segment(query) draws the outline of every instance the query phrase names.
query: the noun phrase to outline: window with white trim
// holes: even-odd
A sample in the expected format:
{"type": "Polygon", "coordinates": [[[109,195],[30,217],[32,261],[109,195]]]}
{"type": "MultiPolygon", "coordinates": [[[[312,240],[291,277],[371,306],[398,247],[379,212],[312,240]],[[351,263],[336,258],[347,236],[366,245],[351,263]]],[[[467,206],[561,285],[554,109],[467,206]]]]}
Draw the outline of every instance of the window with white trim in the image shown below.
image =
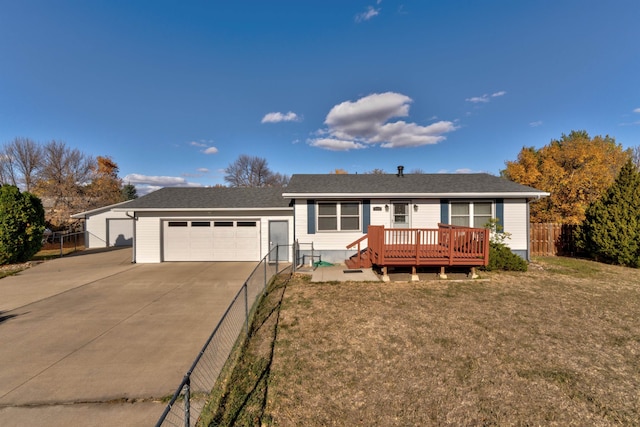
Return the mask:
{"type": "Polygon", "coordinates": [[[493,216],[493,202],[451,202],[451,224],[453,225],[470,227],[483,228],[490,220],[493,216]]]}
{"type": "Polygon", "coordinates": [[[360,230],[360,202],[319,202],[317,212],[317,231],[356,231],[360,230]]]}

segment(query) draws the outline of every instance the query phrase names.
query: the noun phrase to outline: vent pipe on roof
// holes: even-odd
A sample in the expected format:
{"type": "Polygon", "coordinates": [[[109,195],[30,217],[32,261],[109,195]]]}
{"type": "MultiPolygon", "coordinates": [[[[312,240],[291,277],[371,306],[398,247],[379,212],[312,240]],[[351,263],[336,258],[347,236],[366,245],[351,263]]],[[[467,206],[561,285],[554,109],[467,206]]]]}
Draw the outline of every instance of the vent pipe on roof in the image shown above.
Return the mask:
{"type": "Polygon", "coordinates": [[[404,166],[401,166],[401,165],[397,167],[398,172],[397,175],[398,177],[402,177],[404,176],[403,174],[404,166]]]}

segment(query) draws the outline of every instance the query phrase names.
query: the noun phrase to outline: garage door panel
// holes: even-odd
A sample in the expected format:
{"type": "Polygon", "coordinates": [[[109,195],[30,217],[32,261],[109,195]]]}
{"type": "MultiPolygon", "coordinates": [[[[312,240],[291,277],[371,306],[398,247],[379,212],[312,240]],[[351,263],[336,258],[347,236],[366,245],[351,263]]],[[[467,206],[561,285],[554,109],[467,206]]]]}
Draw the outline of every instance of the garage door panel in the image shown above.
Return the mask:
{"type": "Polygon", "coordinates": [[[258,261],[260,257],[260,229],[258,221],[242,221],[236,220],[210,221],[194,220],[186,221],[187,227],[177,226],[175,221],[165,221],[164,230],[164,261],[258,261]]]}

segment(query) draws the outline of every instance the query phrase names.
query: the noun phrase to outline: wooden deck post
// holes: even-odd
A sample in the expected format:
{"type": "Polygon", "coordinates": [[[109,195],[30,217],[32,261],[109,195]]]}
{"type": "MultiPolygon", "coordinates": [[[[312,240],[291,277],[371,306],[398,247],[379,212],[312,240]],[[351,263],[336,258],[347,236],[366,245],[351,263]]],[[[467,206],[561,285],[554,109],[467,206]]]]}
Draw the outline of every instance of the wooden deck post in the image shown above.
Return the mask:
{"type": "Polygon", "coordinates": [[[476,274],[476,269],[475,267],[471,267],[471,270],[470,275],[471,279],[476,279],[480,277],[476,274]]]}
{"type": "Polygon", "coordinates": [[[443,266],[440,267],[440,271],[439,278],[442,279],[447,279],[447,276],[445,272],[445,267],[443,266]]]}
{"type": "Polygon", "coordinates": [[[383,276],[382,277],[382,281],[385,282],[390,282],[390,279],[387,272],[387,266],[383,266],[382,269],[383,276]]]}
{"type": "Polygon", "coordinates": [[[411,282],[412,281],[418,281],[420,280],[418,274],[417,276],[416,266],[412,266],[411,282]]]}

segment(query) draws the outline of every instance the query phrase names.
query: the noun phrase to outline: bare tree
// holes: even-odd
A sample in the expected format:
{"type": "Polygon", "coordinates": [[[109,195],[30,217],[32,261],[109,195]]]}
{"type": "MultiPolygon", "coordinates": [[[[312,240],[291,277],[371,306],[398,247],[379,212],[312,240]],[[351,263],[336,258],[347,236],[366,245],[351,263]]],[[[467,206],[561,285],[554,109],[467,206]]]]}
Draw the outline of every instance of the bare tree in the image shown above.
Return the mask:
{"type": "Polygon", "coordinates": [[[636,146],[631,149],[631,154],[632,160],[636,167],[640,169],[640,145],[636,146]]]}
{"type": "Polygon", "coordinates": [[[0,184],[8,184],[17,186],[17,180],[15,174],[15,170],[12,158],[6,154],[6,145],[1,152],[0,150],[0,184]]]}
{"type": "Polygon", "coordinates": [[[93,158],[84,154],[77,149],[71,149],[64,142],[52,141],[43,146],[43,165],[34,191],[43,198],[48,220],[54,225],[63,226],[68,224],[70,215],[86,208],[90,204],[84,194],[84,186],[90,182],[95,162],[93,158]]]}
{"type": "Polygon", "coordinates": [[[226,168],[224,180],[232,187],[278,187],[285,186],[288,182],[289,178],[279,173],[272,172],[268,167],[266,159],[255,156],[241,155],[237,159],[226,168]]]}
{"type": "Polygon", "coordinates": [[[20,187],[26,191],[31,191],[34,184],[37,178],[37,175],[42,165],[43,152],[41,146],[32,140],[27,138],[16,138],[3,147],[3,152],[0,156],[0,172],[2,181],[20,187]]]}
{"type": "Polygon", "coordinates": [[[383,169],[377,168],[375,168],[369,171],[365,172],[365,174],[386,174],[386,173],[383,169]]]}

